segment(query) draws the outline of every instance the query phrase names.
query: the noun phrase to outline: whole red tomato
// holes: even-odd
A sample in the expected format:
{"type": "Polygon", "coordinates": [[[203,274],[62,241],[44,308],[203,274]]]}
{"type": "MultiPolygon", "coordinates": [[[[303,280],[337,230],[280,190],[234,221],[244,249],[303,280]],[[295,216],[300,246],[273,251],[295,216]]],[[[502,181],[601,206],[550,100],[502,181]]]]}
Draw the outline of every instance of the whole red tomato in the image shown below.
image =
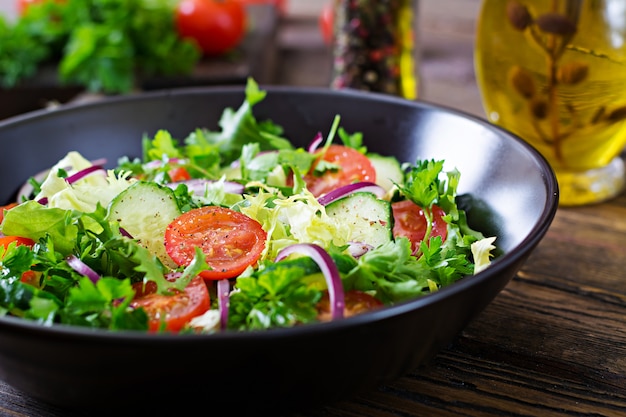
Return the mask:
{"type": "Polygon", "coordinates": [[[238,0],[182,0],[177,4],[176,15],[176,23],[178,32],[182,37],[194,39],[205,55],[220,55],[239,45],[245,35],[247,18],[245,6],[238,0]]]}

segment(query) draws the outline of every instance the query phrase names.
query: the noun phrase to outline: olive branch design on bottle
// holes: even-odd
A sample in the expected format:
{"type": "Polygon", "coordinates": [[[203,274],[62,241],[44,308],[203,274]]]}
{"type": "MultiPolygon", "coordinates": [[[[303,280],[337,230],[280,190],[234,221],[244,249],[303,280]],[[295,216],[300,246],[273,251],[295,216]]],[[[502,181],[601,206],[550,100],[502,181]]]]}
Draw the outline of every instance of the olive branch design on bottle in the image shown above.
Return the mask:
{"type": "MultiPolygon", "coordinates": [[[[571,104],[565,101],[561,103],[557,94],[559,86],[572,86],[585,82],[588,78],[590,69],[587,63],[579,61],[560,62],[565,50],[572,50],[606,59],[606,55],[571,44],[578,30],[578,20],[584,0],[567,0],[564,13],[559,13],[559,0],[552,0],[550,11],[534,17],[524,4],[516,0],[509,0],[506,9],[507,20],[514,29],[521,32],[528,31],[530,36],[546,55],[546,74],[547,84],[544,91],[539,91],[531,72],[520,65],[514,65],[509,69],[508,80],[513,89],[527,101],[532,118],[533,128],[544,143],[552,147],[556,158],[563,163],[562,145],[564,141],[573,133],[576,128],[585,125],[577,113],[577,109],[571,104]],[[560,105],[566,110],[573,122],[566,130],[558,117],[560,105]],[[549,122],[548,132],[544,131],[539,123],[545,120],[549,122]]],[[[603,104],[585,124],[614,123],[626,119],[626,106],[621,106],[609,111],[603,104]]]]}

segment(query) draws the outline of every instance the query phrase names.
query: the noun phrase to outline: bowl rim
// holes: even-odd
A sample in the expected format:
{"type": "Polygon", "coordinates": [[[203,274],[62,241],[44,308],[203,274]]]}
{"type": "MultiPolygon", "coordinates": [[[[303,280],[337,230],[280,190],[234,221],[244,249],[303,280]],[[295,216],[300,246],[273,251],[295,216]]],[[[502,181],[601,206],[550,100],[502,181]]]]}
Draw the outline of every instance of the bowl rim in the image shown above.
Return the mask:
{"type": "MultiPolygon", "coordinates": [[[[216,333],[212,334],[155,334],[131,331],[114,331],[59,324],[47,326],[28,320],[10,316],[0,316],[0,332],[5,327],[14,331],[31,332],[53,337],[112,342],[117,341],[143,343],[170,343],[174,341],[196,341],[200,343],[209,340],[229,342],[235,340],[253,338],[257,340],[288,338],[315,333],[340,331],[345,328],[381,321],[429,306],[479,284],[502,272],[510,265],[524,260],[545,235],[556,214],[559,198],[559,190],[554,171],[539,151],[515,134],[480,117],[452,107],[420,99],[413,101],[386,94],[347,89],[341,90],[311,86],[264,85],[258,87],[270,94],[283,93],[290,94],[344,96],[376,102],[385,102],[411,107],[416,107],[435,112],[441,112],[468,120],[489,130],[493,130],[511,139],[534,159],[540,170],[546,190],[546,200],[538,221],[518,244],[498,257],[488,268],[474,275],[466,277],[433,293],[363,314],[336,321],[309,324],[302,326],[256,331],[216,333]]],[[[37,110],[0,120],[0,131],[5,127],[23,124],[83,109],[113,106],[118,104],[172,97],[232,93],[245,94],[245,87],[240,85],[182,87],[171,89],[149,91],[117,96],[109,96],[86,102],[76,101],[50,108],[37,110]]]]}

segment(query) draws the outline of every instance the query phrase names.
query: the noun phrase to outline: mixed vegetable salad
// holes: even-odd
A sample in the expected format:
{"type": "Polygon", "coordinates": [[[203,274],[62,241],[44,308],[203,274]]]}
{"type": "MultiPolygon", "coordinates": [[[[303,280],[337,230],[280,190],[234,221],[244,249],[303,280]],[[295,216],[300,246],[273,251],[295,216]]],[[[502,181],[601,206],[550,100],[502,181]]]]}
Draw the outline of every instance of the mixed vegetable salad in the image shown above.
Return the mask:
{"type": "Polygon", "coordinates": [[[121,158],[116,169],[105,170],[105,161],[90,161],[73,150],[40,178],[30,179],[31,191],[3,209],[0,227],[0,314],[26,318],[48,326],[57,323],[115,330],[139,330],[153,332],[208,333],[269,329],[340,319],[427,294],[486,268],[491,262],[494,240],[468,227],[464,211],[456,205],[456,191],[460,176],[458,170],[443,172],[443,160],[418,160],[414,164],[400,163],[396,158],[368,152],[360,133],[347,133],[336,116],[325,135],[319,133],[306,148],[295,148],[275,122],[257,120],[252,109],[267,95],[252,79],[248,81],[245,100],[238,109],[225,108],[217,130],[198,128],[180,141],[164,130],[144,139],[142,159],[121,158]]]}

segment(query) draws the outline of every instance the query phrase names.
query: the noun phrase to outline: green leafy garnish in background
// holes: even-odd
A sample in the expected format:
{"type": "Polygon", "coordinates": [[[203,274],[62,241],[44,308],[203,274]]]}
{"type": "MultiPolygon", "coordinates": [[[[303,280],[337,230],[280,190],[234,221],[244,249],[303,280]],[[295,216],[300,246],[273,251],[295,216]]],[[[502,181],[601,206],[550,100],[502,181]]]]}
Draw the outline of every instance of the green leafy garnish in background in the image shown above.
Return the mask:
{"type": "Polygon", "coordinates": [[[12,88],[31,77],[45,64],[53,64],[57,66],[58,79],[61,84],[85,87],[89,92],[124,93],[131,91],[137,83],[137,77],[180,75],[189,74],[201,57],[201,52],[193,43],[180,37],[175,28],[175,0],[68,0],[61,2],[47,0],[29,6],[24,14],[13,24],[0,17],[0,87],[12,88]]]}

